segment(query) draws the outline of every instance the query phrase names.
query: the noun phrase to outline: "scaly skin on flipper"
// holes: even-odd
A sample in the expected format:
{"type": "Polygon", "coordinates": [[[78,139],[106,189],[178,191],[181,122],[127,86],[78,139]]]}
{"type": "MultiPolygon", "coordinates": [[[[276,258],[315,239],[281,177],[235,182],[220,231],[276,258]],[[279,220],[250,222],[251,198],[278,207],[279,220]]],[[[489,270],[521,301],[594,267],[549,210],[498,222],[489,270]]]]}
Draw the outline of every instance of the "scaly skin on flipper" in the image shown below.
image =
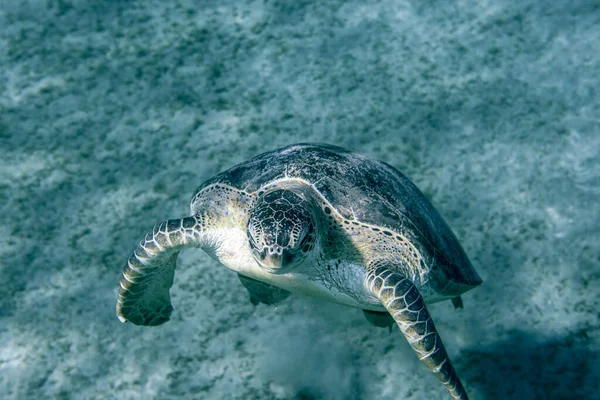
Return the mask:
{"type": "Polygon", "coordinates": [[[419,292],[410,280],[397,273],[385,266],[376,266],[367,277],[366,286],[381,302],[395,320],[407,340],[417,355],[447,388],[454,399],[468,400],[468,396],[451,363],[441,339],[436,329],[423,300],[419,292]]]}
{"type": "Polygon", "coordinates": [[[138,246],[123,268],[123,276],[120,283],[117,305],[117,315],[122,322],[129,321],[137,325],[145,325],[150,326],[159,325],[169,320],[173,308],[171,304],[169,290],[173,283],[177,257],[181,249],[188,246],[201,247],[203,243],[203,221],[201,216],[193,216],[180,219],[168,220],[155,225],[153,229],[138,246]]]}

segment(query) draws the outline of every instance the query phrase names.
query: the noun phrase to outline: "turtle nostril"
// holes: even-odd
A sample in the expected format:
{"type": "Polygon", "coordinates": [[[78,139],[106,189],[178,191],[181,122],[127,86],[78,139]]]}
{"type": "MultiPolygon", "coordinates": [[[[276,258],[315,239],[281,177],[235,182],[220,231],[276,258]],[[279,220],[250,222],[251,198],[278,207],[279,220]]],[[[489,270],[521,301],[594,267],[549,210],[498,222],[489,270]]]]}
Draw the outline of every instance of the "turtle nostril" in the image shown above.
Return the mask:
{"type": "Polygon", "coordinates": [[[269,254],[272,255],[281,255],[283,250],[281,246],[275,245],[273,245],[269,247],[269,254]]]}

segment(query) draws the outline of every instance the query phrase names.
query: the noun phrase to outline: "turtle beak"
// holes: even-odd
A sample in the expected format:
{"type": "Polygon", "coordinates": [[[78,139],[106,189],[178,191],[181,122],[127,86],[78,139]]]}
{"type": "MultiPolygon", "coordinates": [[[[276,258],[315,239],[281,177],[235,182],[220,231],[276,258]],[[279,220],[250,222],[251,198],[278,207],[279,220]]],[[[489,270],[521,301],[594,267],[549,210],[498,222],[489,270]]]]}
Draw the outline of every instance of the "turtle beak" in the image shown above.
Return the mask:
{"type": "Polygon", "coordinates": [[[270,249],[276,251],[263,251],[260,255],[261,263],[266,270],[270,273],[277,274],[286,273],[286,267],[290,265],[294,260],[294,255],[289,249],[285,248],[279,248],[277,249],[270,249]]]}
{"type": "Polygon", "coordinates": [[[274,254],[269,254],[263,259],[263,263],[273,269],[277,269],[282,267],[282,255],[274,254]]]}

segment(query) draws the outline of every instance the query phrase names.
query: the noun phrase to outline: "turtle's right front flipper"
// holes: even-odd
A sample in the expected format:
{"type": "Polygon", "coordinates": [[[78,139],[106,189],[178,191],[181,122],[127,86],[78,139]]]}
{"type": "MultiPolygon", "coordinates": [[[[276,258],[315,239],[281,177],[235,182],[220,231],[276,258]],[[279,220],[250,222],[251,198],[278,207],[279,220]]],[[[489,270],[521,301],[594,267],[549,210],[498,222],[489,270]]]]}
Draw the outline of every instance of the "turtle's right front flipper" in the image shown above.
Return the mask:
{"type": "Polygon", "coordinates": [[[203,247],[205,240],[202,217],[198,216],[193,216],[185,218],[169,220],[155,225],[153,229],[138,246],[123,268],[116,308],[117,315],[122,322],[129,321],[137,325],[159,325],[169,320],[173,308],[171,304],[169,290],[173,283],[176,261],[179,251],[185,247],[203,247]]]}
{"type": "Polygon", "coordinates": [[[396,272],[393,268],[388,268],[384,266],[378,266],[368,275],[366,283],[368,290],[376,296],[394,319],[407,340],[417,355],[445,386],[454,399],[468,400],[467,394],[451,363],[441,339],[430,316],[422,297],[417,289],[409,279],[396,272]]]}

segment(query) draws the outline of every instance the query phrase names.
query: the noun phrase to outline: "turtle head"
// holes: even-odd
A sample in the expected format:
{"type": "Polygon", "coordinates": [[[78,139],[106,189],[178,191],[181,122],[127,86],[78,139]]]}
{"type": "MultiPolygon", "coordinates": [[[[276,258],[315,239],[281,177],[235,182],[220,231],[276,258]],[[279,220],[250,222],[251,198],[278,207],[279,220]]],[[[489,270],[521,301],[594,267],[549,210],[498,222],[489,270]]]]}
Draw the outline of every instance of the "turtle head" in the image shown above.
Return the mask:
{"type": "Polygon", "coordinates": [[[285,273],[301,263],[313,248],[316,240],[316,226],[310,203],[305,199],[291,190],[276,190],[260,194],[254,207],[250,213],[247,228],[249,243],[254,256],[261,267],[270,273],[279,274],[285,273]]]}

